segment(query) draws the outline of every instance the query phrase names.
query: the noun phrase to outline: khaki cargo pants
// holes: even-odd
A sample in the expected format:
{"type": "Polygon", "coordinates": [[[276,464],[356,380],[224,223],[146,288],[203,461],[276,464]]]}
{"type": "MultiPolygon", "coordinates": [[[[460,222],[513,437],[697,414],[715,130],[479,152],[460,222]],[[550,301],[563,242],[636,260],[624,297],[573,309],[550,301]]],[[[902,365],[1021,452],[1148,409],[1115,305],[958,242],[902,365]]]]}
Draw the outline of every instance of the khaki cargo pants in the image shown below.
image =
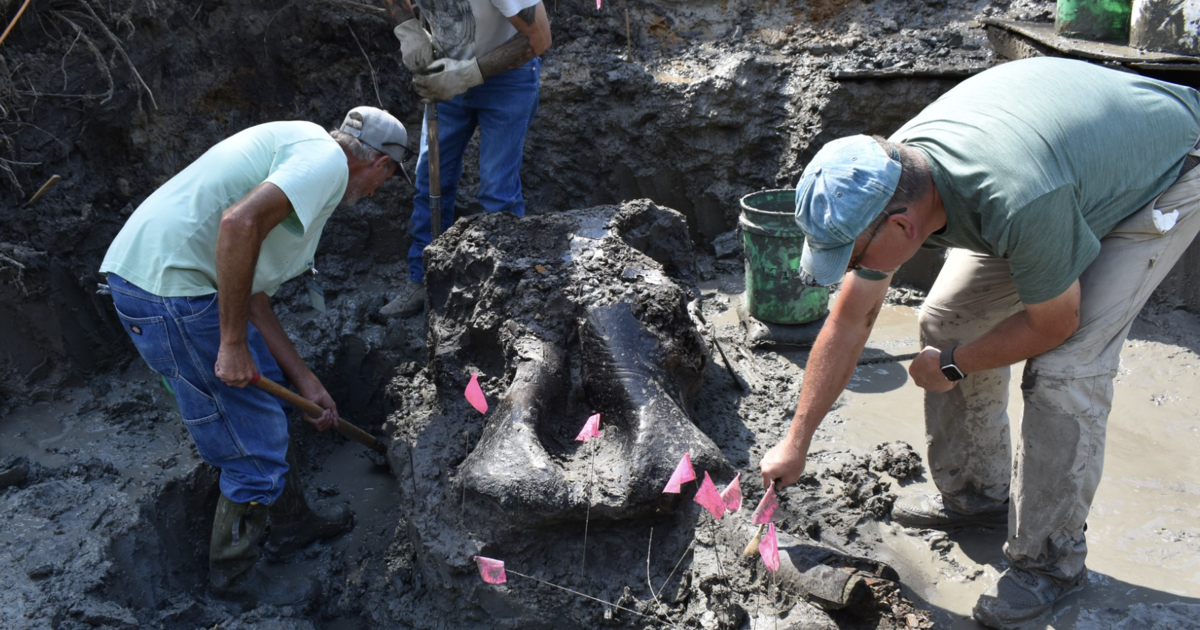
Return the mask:
{"type": "MultiPolygon", "coordinates": [[[[1082,293],[1081,320],[1077,332],[1057,348],[1027,361],[1021,384],[1024,406],[1014,459],[1011,452],[1007,411],[1010,371],[1006,368],[971,374],[947,394],[925,393],[928,458],[933,480],[951,508],[967,514],[999,509],[1011,497],[1006,555],[1012,565],[1065,582],[1083,570],[1086,551],[1084,525],[1102,473],[1106,426],[1113,394],[1113,379],[1119,365],[1119,354],[1132,322],[1146,301],[1200,231],[1200,166],[1184,175],[1161,196],[1117,225],[1101,242],[1101,253],[1080,277],[1082,293]],[[1156,209],[1165,214],[1179,210],[1178,223],[1164,233],[1156,227],[1151,213],[1156,209]]],[[[1006,260],[954,248],[930,292],[919,318],[922,343],[942,349],[973,340],[1021,308],[1006,260]]]]}

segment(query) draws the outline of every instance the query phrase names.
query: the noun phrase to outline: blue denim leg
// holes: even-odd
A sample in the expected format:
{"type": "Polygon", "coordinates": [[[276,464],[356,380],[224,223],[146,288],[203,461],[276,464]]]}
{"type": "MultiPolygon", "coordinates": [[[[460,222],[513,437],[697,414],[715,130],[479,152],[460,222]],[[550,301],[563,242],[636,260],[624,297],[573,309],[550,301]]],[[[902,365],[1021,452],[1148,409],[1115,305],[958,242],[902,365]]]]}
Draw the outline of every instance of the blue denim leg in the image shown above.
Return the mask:
{"type": "MultiPolygon", "coordinates": [[[[462,172],[464,151],[476,128],[480,128],[480,202],[486,212],[509,212],[523,217],[525,208],[519,176],[526,134],[537,111],[541,64],[540,58],[536,58],[519,67],[494,77],[447,102],[438,104],[440,171],[442,198],[442,229],[448,229],[453,223],[458,181],[462,172]]],[[[408,256],[410,281],[424,282],[423,251],[432,239],[429,199],[429,174],[427,150],[427,130],[423,125],[416,177],[416,192],[410,230],[413,240],[408,256]]]]}
{"type": "MultiPolygon", "coordinates": [[[[281,404],[267,393],[252,387],[236,388],[225,385],[213,373],[219,342],[219,310],[216,293],[197,297],[163,298],[147,292],[110,273],[108,279],[118,316],[145,362],[168,381],[173,390],[184,421],[202,458],[221,470],[220,487],[226,497],[237,503],[255,502],[271,504],[279,497],[284,485],[283,475],[287,472],[288,422],[281,404]]],[[[261,374],[278,381],[285,378],[257,329],[249,325],[249,348],[261,374]]]]}
{"type": "Polygon", "coordinates": [[[525,138],[538,109],[541,58],[536,58],[522,66],[495,77],[465,93],[467,104],[475,110],[480,132],[480,184],[479,201],[486,212],[507,212],[524,217],[525,207],[520,178],[525,138]]]}

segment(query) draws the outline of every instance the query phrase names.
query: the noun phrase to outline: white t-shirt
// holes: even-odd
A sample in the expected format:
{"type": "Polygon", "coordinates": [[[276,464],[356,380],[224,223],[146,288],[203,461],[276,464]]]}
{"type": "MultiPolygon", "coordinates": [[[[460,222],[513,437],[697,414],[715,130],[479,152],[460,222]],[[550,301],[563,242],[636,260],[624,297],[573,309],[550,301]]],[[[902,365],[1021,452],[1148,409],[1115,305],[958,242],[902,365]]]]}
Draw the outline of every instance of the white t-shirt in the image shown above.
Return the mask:
{"type": "Polygon", "coordinates": [[[222,213],[262,182],[271,182],[283,191],[295,209],[264,238],[255,270],[252,292],[273,294],[283,282],[304,272],[312,262],[324,224],[341,200],[349,181],[348,163],[341,147],[322,127],[309,122],[291,121],[262,124],[245,130],[217,144],[148,197],[131,216],[108,249],[99,271],[115,273],[144,290],[163,297],[199,296],[217,292],[216,245],[222,213]]]}
{"type": "Polygon", "coordinates": [[[419,3],[423,18],[428,22],[436,46],[450,59],[464,60],[483,56],[514,36],[517,32],[508,19],[524,9],[537,5],[541,0],[424,0],[419,3]]]}

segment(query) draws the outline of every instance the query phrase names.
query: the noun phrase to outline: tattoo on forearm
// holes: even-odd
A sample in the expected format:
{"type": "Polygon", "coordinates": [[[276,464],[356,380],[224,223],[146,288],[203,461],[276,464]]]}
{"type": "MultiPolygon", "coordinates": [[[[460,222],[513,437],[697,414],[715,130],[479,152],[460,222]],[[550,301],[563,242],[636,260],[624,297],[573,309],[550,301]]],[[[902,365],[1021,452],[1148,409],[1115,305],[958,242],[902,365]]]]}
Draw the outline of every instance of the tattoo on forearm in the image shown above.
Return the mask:
{"type": "Polygon", "coordinates": [[[532,26],[536,19],[536,4],[534,7],[530,7],[522,10],[517,14],[526,24],[532,26]]]}
{"type": "Polygon", "coordinates": [[[528,37],[519,33],[517,35],[479,59],[481,75],[485,78],[496,75],[516,67],[529,60],[535,56],[528,37]]]}
{"type": "Polygon", "coordinates": [[[379,0],[388,13],[390,21],[394,25],[398,25],[414,17],[410,3],[399,3],[395,0],[379,0]]]}

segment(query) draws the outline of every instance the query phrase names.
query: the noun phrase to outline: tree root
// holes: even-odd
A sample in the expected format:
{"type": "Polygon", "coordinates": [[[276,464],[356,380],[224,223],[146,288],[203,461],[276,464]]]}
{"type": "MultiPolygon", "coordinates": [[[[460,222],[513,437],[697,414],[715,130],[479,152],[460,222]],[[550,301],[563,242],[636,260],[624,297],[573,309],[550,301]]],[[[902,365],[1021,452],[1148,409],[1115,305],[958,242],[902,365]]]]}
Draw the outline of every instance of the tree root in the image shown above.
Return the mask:
{"type": "Polygon", "coordinates": [[[28,295],[28,291],[23,281],[23,274],[25,266],[16,260],[0,252],[0,272],[11,267],[14,271],[13,283],[21,290],[24,295],[28,295]]]}
{"type": "Polygon", "coordinates": [[[315,2],[326,4],[360,12],[386,17],[386,10],[379,6],[375,6],[352,0],[312,0],[315,2]]]}
{"type": "MultiPolygon", "coordinates": [[[[124,61],[138,82],[147,94],[154,109],[158,109],[153,93],[140,74],[117,37],[94,10],[90,2],[86,0],[79,0],[78,5],[85,9],[86,14],[73,11],[71,13],[81,18],[88,19],[98,27],[124,61]]],[[[82,32],[79,26],[68,20],[65,16],[66,10],[54,12],[56,16],[72,25],[78,32],[82,32]]],[[[140,91],[139,93],[139,107],[140,105],[140,91]]],[[[132,22],[129,27],[132,28],[132,22]]]]}
{"type": "MultiPolygon", "coordinates": [[[[113,97],[115,93],[115,84],[106,62],[102,54],[91,38],[87,36],[83,28],[61,13],[55,11],[54,15],[75,30],[77,34],[77,39],[81,39],[91,52],[95,60],[95,65],[105,79],[108,85],[108,90],[99,104],[104,104],[110,101],[113,97]]],[[[63,59],[65,66],[65,55],[63,59]]]]}

